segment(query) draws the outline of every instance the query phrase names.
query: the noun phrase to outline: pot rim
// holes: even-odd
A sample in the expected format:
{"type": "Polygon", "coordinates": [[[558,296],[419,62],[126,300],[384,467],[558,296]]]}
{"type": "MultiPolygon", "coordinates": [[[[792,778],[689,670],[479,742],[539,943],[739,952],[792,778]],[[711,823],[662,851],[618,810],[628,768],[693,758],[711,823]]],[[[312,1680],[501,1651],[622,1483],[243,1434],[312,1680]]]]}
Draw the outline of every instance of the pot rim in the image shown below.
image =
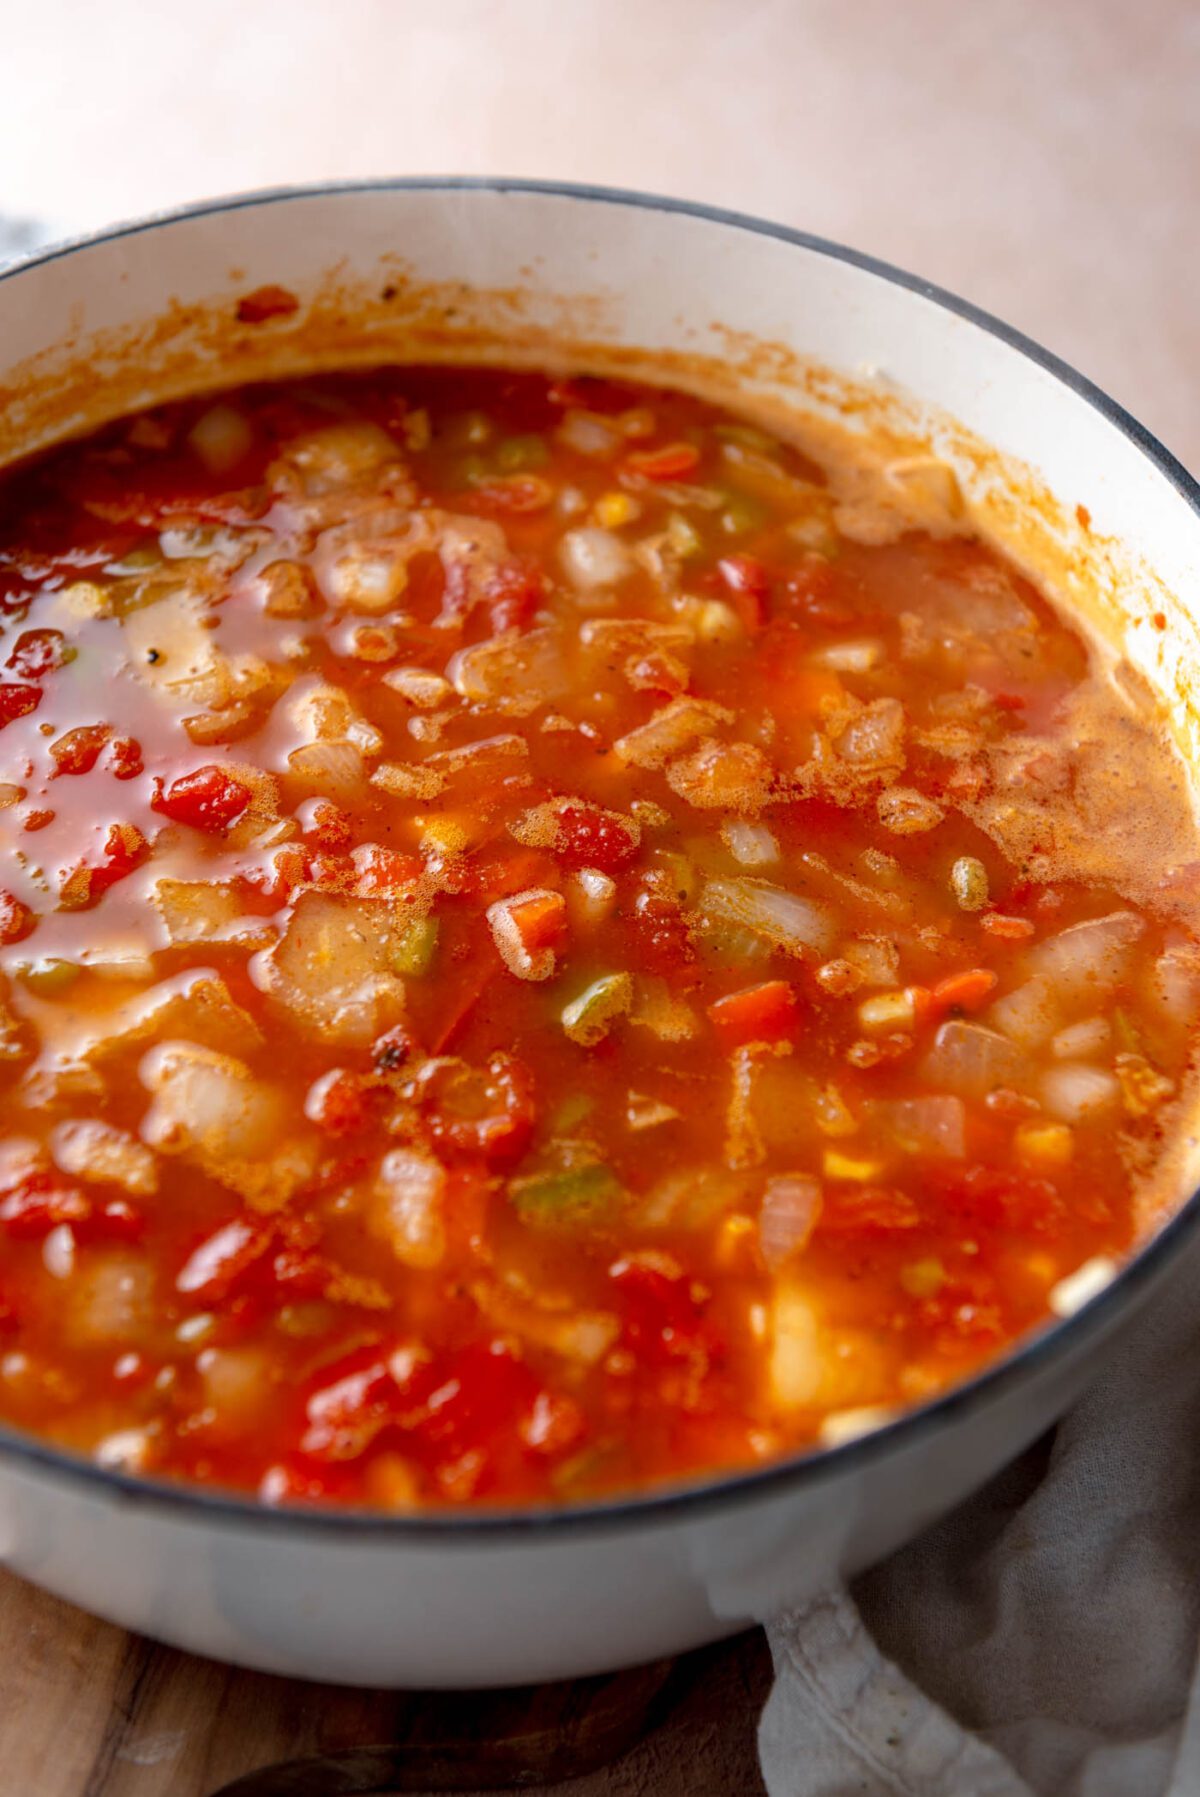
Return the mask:
{"type": "MultiPolygon", "coordinates": [[[[175,1512],[193,1520],[353,1540],[384,1538],[422,1545],[541,1539],[693,1519],[723,1508],[769,1498],[863,1468],[883,1456],[915,1445],[1048,1367],[1068,1349],[1081,1349],[1157,1276],[1200,1227],[1200,1192],[1198,1187],[1103,1289],[1071,1316],[1044,1325],[1003,1356],[926,1405],[903,1411],[876,1430],[840,1445],[801,1452],[752,1470],[648,1488],[643,1492],[558,1508],[512,1508],[394,1514],[332,1508],[274,1507],[222,1490],[123,1473],[0,1424],[0,1458],[93,1490],[121,1507],[175,1512]]],[[[1066,361],[983,309],[919,276],[835,241],[740,212],[677,198],[599,185],[504,177],[432,175],[320,182],[247,191],[162,210],[54,244],[0,267],[0,284],[88,249],[198,218],[330,196],[401,192],[463,192],[533,194],[598,205],[679,215],[781,242],[849,265],[890,285],[909,291],[992,336],[1064,385],[1138,448],[1200,519],[1200,482],[1128,411],[1066,361]]]]}

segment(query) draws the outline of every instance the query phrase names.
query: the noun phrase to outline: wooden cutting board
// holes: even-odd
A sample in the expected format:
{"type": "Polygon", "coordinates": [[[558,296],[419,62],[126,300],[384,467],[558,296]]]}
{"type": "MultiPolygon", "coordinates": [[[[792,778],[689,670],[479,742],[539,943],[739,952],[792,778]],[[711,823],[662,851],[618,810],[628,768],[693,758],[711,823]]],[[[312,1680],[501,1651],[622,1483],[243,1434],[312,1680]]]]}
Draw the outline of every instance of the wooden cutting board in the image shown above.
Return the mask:
{"type": "Polygon", "coordinates": [[[755,1751],[756,1722],[770,1679],[769,1655],[759,1632],[699,1653],[613,1676],[496,1693],[419,1694],[325,1686],[248,1672],[166,1648],[97,1620],[8,1574],[0,1573],[0,1797],[349,1797],[409,1793],[533,1791],[555,1797],[762,1797],[755,1751]]]}

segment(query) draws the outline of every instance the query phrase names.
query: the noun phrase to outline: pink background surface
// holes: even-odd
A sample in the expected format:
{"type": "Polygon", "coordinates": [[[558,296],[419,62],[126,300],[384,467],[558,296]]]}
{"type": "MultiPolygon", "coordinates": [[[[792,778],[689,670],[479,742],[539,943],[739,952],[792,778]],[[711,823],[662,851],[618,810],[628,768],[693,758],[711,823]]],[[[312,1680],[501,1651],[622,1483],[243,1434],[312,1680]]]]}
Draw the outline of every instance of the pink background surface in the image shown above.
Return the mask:
{"type": "Polygon", "coordinates": [[[1193,467],[1200,465],[1200,4],[1180,0],[672,0],[307,0],[207,0],[203,7],[81,0],[0,1],[4,77],[0,124],[0,210],[36,215],[67,231],[218,191],[327,177],[430,171],[554,176],[671,192],[760,213],[867,249],[963,293],[1061,352],[1130,407],[1193,467]]]}

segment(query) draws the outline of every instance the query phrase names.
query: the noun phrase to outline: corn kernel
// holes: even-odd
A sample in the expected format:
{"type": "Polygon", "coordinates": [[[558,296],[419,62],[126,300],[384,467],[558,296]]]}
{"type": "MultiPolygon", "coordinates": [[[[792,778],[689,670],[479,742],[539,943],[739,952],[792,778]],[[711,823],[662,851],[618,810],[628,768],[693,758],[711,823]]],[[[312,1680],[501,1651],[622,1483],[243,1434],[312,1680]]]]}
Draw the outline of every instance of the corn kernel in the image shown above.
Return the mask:
{"type": "Polygon", "coordinates": [[[600,496],[595,502],[593,513],[597,524],[607,529],[617,529],[637,519],[642,509],[640,504],[632,495],[617,491],[610,491],[600,496]]]}
{"type": "Polygon", "coordinates": [[[862,1028],[871,1030],[902,1029],[911,1027],[915,1020],[915,1001],[911,988],[906,988],[880,994],[864,1000],[858,1007],[858,1017],[862,1028]]]}
{"type": "Polygon", "coordinates": [[[757,1234],[757,1226],[754,1219],[744,1213],[733,1213],[725,1218],[720,1228],[715,1245],[715,1259],[719,1266],[730,1267],[740,1260],[757,1234]]]}
{"type": "Polygon", "coordinates": [[[833,1148],[826,1148],[823,1158],[823,1171],[826,1177],[832,1179],[865,1183],[879,1178],[885,1170],[885,1163],[879,1159],[851,1157],[833,1148]]]}
{"type": "Polygon", "coordinates": [[[941,1261],[932,1256],[903,1266],[899,1276],[901,1286],[911,1297],[923,1299],[934,1296],[945,1281],[946,1273],[941,1261]]]}
{"type": "Polygon", "coordinates": [[[455,853],[464,850],[469,845],[470,833],[462,820],[453,814],[429,815],[416,820],[420,831],[421,847],[448,853],[455,853]]]}
{"type": "Polygon", "coordinates": [[[1025,1166],[1036,1169],[1049,1169],[1060,1168],[1070,1163],[1073,1152],[1073,1136],[1070,1127],[1059,1123],[1030,1123],[1019,1125],[1015,1133],[1014,1141],[1017,1157],[1025,1166]]]}

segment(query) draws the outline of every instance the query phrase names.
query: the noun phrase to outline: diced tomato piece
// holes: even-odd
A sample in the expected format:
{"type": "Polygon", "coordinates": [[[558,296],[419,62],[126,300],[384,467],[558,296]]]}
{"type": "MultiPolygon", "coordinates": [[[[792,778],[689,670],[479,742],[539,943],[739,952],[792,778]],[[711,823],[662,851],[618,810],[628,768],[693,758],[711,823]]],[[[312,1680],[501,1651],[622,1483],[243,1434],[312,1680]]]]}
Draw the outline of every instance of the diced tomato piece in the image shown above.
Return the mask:
{"type": "Polygon", "coordinates": [[[92,1209],[90,1217],[75,1224],[76,1234],[84,1241],[98,1239],[131,1242],[139,1241],[145,1233],[146,1219],[143,1213],[123,1198],[108,1199],[101,1207],[92,1209]]]}
{"type": "Polygon", "coordinates": [[[351,818],[340,806],[329,800],[320,799],[312,803],[304,828],[305,834],[322,852],[340,854],[349,849],[353,836],[353,826],[351,818]]]}
{"type": "Polygon", "coordinates": [[[718,571],[747,632],[754,634],[767,622],[771,580],[767,567],[759,558],[745,553],[722,558],[718,563],[718,571]]]}
{"type": "Polygon", "coordinates": [[[74,776],[86,774],[92,770],[111,736],[111,728],[106,724],[76,726],[50,744],[50,754],[54,762],[54,774],[74,776]]]}
{"type": "Polygon", "coordinates": [[[153,808],[173,821],[213,834],[222,833],[238,818],[250,803],[253,794],[245,784],[215,764],[207,764],[177,778],[164,790],[160,783],[152,801],[153,808]]]}
{"type": "Polygon", "coordinates": [[[921,1227],[923,1219],[921,1209],[916,1199],[901,1189],[870,1185],[839,1184],[827,1188],[816,1228],[819,1233],[885,1235],[921,1227]]]}
{"type": "Polygon", "coordinates": [[[936,984],[929,993],[928,1014],[937,1020],[951,1013],[968,1013],[979,1009],[988,999],[998,982],[998,977],[992,969],[976,968],[951,975],[936,984]]]}
{"type": "Polygon", "coordinates": [[[537,569],[517,562],[501,564],[487,582],[485,595],[494,633],[527,630],[546,599],[545,581],[537,569]]]}
{"type": "Polygon", "coordinates": [[[354,1133],[364,1128],[370,1119],[369,1084],[362,1076],[344,1068],[334,1068],[323,1075],[309,1088],[304,1105],[305,1114],[329,1135],[338,1136],[354,1133]]]}
{"type": "Polygon", "coordinates": [[[541,475],[530,473],[515,473],[510,475],[498,475],[480,482],[464,499],[466,509],[517,516],[539,513],[547,509],[553,501],[555,490],[552,484],[541,475]]]}
{"type": "Polygon", "coordinates": [[[32,1171],[8,1188],[0,1201],[0,1223],[16,1239],[38,1239],[63,1224],[76,1225],[86,1222],[91,1216],[93,1207],[90,1199],[79,1188],[60,1185],[49,1171],[32,1171]]]}
{"type": "Polygon", "coordinates": [[[145,859],[149,851],[149,844],[135,824],[121,823],[109,826],[102,848],[103,862],[97,866],[82,863],[66,874],[60,887],[60,905],[67,909],[83,909],[95,903],[105,891],[125,877],[145,859]]]}
{"type": "Polygon", "coordinates": [[[0,683],[0,728],[36,710],[40,704],[43,696],[41,686],[11,683],[0,683]]]}
{"type": "Polygon", "coordinates": [[[580,805],[568,805],[558,813],[558,831],[555,851],[559,861],[571,868],[592,867],[611,873],[624,866],[636,856],[638,846],[634,836],[613,817],[596,808],[580,805]]]}
{"type": "Polygon", "coordinates": [[[526,951],[532,953],[542,949],[559,947],[564,939],[566,924],[566,905],[562,894],[546,891],[533,894],[526,898],[517,897],[508,903],[508,913],[526,951]]]}
{"type": "Polygon", "coordinates": [[[608,1275],[619,1292],[625,1341],[636,1355],[652,1362],[693,1359],[698,1348],[707,1344],[702,1304],[694,1291],[691,1279],[666,1255],[650,1251],[625,1256],[611,1265],[608,1275]]]}
{"type": "Polygon", "coordinates": [[[566,1395],[543,1390],[537,1394],[529,1411],[519,1426],[520,1439],[530,1452],[545,1458],[553,1458],[578,1446],[587,1431],[586,1419],[580,1406],[566,1395]]]}
{"type": "Polygon", "coordinates": [[[537,1389],[536,1380],[527,1365],[502,1341],[470,1344],[452,1357],[427,1401],[427,1412],[418,1433],[445,1460],[455,1460],[512,1427],[520,1410],[532,1408],[537,1389]]]}
{"type": "Polygon", "coordinates": [[[947,1212],[980,1231],[1014,1231],[1025,1235],[1038,1234],[1060,1226],[1066,1207],[1056,1187],[1045,1179],[1001,1167],[980,1163],[962,1167],[929,1166],[926,1176],[947,1212]]]}
{"type": "MultiPolygon", "coordinates": [[[[384,1428],[398,1421],[405,1407],[416,1402],[416,1389],[406,1395],[392,1370],[398,1359],[371,1345],[351,1353],[322,1375],[322,1383],[309,1397],[305,1407],[308,1426],[299,1443],[304,1454],[317,1460],[342,1461],[358,1458],[384,1428]]],[[[405,1361],[402,1372],[409,1368],[405,1361]]]]}
{"type": "Polygon", "coordinates": [[[642,890],[625,917],[632,955],[646,971],[682,985],[692,985],[698,976],[696,970],[696,953],[686,918],[679,904],[658,893],[642,890]]]}
{"type": "Polygon", "coordinates": [[[501,1051],[491,1057],[485,1070],[473,1069],[464,1062],[436,1062],[422,1082],[422,1103],[434,1141],[445,1151],[456,1156],[477,1157],[493,1165],[505,1165],[517,1160],[529,1144],[536,1115],[533,1078],[526,1065],[515,1056],[501,1051]]]}
{"type": "Polygon", "coordinates": [[[701,457],[699,449],[689,442],[679,441],[653,449],[632,452],[625,459],[625,465],[630,471],[656,481],[674,481],[689,475],[698,467],[701,457]]]}
{"type": "Polygon", "coordinates": [[[374,844],[367,844],[355,851],[351,861],[356,874],[355,890],[361,896],[396,896],[412,890],[420,880],[424,871],[424,865],[420,858],[374,844]]]}
{"type": "Polygon", "coordinates": [[[298,310],[300,302],[295,294],[279,284],[265,284],[242,296],[237,305],[237,319],[243,323],[255,324],[279,317],[290,316],[298,310]]]}
{"type": "Polygon", "coordinates": [[[33,629],[20,633],[5,665],[26,679],[37,680],[58,669],[74,658],[75,651],[68,643],[62,632],[54,629],[33,629]]]}
{"type": "Polygon", "coordinates": [[[795,1035],[799,1017],[795,988],[785,981],[775,980],[756,985],[725,996],[707,1008],[722,1047],[728,1050],[753,1042],[774,1043],[795,1035]]]}
{"type": "Polygon", "coordinates": [[[337,1468],[307,1465],[297,1459],[272,1464],[264,1473],[258,1487],[258,1497],[262,1503],[273,1506],[323,1504],[346,1495],[347,1479],[337,1468]]]}
{"type": "Polygon", "coordinates": [[[109,750],[108,763],[115,778],[122,780],[129,780],[141,774],[144,770],[143,754],[140,743],[134,738],[127,736],[118,736],[113,739],[109,750]]]}
{"type": "Polygon", "coordinates": [[[0,944],[8,944],[22,939],[33,927],[34,919],[32,911],[7,890],[0,890],[0,944]]]}
{"type": "Polygon", "coordinates": [[[177,1291],[204,1304],[222,1300],[242,1277],[267,1253],[275,1238],[274,1226],[268,1219],[250,1215],[239,1215],[227,1222],[194,1249],[176,1276],[175,1284],[177,1291]]]}

